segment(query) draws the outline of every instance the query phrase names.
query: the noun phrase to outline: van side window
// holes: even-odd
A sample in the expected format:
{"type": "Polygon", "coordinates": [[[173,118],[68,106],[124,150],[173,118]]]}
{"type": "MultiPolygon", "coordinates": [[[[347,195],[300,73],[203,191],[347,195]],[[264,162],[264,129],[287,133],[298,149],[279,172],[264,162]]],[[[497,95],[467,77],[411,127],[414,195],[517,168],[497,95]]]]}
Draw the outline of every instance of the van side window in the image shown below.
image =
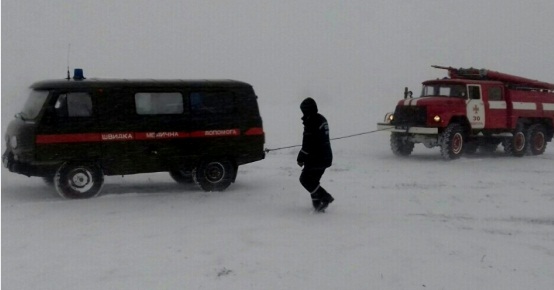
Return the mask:
{"type": "Polygon", "coordinates": [[[83,92],[72,92],[70,93],[60,94],[56,103],[55,106],[56,115],[60,117],[87,117],[92,116],[92,110],[93,110],[91,97],[89,93],[83,92]]]}
{"type": "Polygon", "coordinates": [[[503,99],[502,96],[502,92],[500,87],[490,87],[488,91],[489,100],[494,101],[499,101],[503,99]]]}
{"type": "Polygon", "coordinates": [[[181,114],[184,112],[183,97],[181,93],[177,92],[140,92],[135,94],[136,113],[140,115],[152,115],[175,114],[181,114]]]}
{"type": "Polygon", "coordinates": [[[206,114],[230,114],[234,112],[236,108],[235,101],[235,97],[232,93],[226,92],[194,92],[190,94],[191,106],[192,112],[197,115],[206,114]]]}

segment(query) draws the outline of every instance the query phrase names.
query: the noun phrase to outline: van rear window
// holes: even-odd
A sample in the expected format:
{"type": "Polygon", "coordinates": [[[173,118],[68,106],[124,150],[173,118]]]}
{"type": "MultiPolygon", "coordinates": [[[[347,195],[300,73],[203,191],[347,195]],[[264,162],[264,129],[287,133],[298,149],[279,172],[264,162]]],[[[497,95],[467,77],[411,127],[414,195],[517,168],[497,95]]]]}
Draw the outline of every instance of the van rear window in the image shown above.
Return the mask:
{"type": "Polygon", "coordinates": [[[183,97],[181,93],[177,92],[140,92],[135,94],[135,100],[136,110],[137,114],[142,115],[153,115],[176,114],[182,114],[184,111],[184,106],[183,97]]]}

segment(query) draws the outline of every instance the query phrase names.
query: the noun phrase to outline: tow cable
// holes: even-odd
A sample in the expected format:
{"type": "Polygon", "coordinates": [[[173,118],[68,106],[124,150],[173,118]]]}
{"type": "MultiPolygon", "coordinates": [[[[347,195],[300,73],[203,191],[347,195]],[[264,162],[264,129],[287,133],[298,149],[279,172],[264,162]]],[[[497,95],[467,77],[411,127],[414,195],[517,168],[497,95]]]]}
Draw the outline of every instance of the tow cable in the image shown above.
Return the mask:
{"type": "MultiPolygon", "coordinates": [[[[364,132],[350,135],[339,137],[334,138],[330,138],[330,141],[338,140],[343,139],[359,136],[374,133],[376,132],[390,130],[390,128],[386,128],[384,129],[380,129],[364,132]]],[[[264,150],[267,154],[268,153],[272,151],[276,151],[286,149],[298,147],[300,147],[303,145],[291,145],[293,146],[289,146],[274,148],[271,149],[267,148],[264,150]]]]}

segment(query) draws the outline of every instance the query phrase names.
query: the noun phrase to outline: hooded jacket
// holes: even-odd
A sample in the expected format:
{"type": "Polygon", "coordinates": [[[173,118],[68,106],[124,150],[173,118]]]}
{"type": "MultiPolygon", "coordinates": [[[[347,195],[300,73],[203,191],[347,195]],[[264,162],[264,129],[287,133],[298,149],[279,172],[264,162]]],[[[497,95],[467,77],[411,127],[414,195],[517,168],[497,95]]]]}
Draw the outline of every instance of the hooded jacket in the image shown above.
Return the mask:
{"type": "Polygon", "coordinates": [[[303,117],[302,118],[304,126],[302,148],[298,154],[297,161],[304,164],[305,168],[327,168],[331,166],[333,157],[329,136],[329,127],[325,117],[318,113],[317,103],[311,98],[307,98],[301,103],[300,108],[303,113],[303,117]]]}

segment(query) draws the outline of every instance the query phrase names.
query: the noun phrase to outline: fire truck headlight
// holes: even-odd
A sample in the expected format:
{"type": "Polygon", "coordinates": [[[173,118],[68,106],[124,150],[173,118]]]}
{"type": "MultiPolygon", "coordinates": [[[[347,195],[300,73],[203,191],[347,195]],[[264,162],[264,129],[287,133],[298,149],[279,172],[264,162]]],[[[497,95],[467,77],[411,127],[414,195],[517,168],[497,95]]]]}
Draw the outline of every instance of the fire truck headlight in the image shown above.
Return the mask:
{"type": "Polygon", "coordinates": [[[18,145],[17,138],[16,136],[11,136],[9,140],[11,148],[15,149],[18,145]]]}
{"type": "Polygon", "coordinates": [[[433,120],[438,123],[439,122],[441,121],[441,117],[439,115],[435,115],[437,116],[434,116],[433,120]]]}
{"type": "Polygon", "coordinates": [[[393,113],[388,113],[385,115],[384,122],[386,123],[390,123],[394,120],[394,116],[393,113]]]}

